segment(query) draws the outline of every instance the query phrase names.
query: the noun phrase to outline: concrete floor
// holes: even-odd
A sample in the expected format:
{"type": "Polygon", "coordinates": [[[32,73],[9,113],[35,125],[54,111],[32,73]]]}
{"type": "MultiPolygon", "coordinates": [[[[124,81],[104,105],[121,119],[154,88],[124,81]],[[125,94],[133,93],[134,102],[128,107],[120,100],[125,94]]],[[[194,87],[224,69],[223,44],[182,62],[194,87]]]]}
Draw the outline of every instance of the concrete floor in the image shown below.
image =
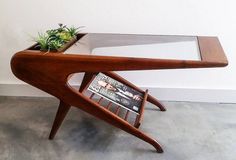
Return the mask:
{"type": "Polygon", "coordinates": [[[188,103],[190,102],[162,102],[167,106],[168,112],[158,112],[150,103],[146,108],[143,122],[140,129],[153,137],[157,138],[162,145],[165,152],[161,154],[156,153],[153,147],[137,138],[111,126],[75,108],[71,109],[56,137],[53,141],[47,139],[57,108],[58,102],[55,98],[30,98],[8,97],[0,97],[0,160],[52,160],[123,160],[150,160],[154,159],[163,160],[236,160],[236,104],[188,103]]]}

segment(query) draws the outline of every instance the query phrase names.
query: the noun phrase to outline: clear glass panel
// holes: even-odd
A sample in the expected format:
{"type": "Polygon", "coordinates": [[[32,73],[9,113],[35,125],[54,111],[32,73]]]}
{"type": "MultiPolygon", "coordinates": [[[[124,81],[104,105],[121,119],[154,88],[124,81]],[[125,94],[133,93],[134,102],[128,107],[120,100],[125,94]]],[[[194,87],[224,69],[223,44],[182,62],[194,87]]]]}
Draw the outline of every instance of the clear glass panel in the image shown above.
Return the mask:
{"type": "Polygon", "coordinates": [[[193,60],[201,60],[198,46],[197,37],[191,36],[164,36],[148,35],[114,34],[90,33],[84,36],[76,43],[68,49],[65,53],[72,54],[87,54],[107,56],[132,57],[147,58],[170,59],[193,60]]]}

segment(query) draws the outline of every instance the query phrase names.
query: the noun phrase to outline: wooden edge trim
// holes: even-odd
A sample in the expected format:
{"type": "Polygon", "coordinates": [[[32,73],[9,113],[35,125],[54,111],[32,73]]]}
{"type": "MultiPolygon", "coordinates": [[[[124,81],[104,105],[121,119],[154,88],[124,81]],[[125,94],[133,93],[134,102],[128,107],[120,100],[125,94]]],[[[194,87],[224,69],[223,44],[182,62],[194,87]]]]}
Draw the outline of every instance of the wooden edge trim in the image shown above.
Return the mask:
{"type": "Polygon", "coordinates": [[[201,56],[202,61],[207,62],[217,63],[222,65],[223,66],[227,66],[228,64],[228,62],[223,49],[220,43],[218,38],[216,37],[208,37],[198,36],[197,39],[198,39],[199,49],[201,56]]]}

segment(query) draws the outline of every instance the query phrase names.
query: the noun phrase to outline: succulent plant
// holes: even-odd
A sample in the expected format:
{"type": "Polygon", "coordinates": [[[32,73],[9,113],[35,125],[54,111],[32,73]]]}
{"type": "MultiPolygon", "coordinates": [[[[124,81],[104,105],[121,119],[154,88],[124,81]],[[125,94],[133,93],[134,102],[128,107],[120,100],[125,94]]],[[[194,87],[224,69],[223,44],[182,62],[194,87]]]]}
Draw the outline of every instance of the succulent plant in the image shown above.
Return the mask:
{"type": "Polygon", "coordinates": [[[48,50],[48,35],[42,33],[38,33],[38,37],[34,39],[36,40],[35,41],[39,44],[36,46],[39,46],[41,50],[48,50]]]}
{"type": "Polygon", "coordinates": [[[67,25],[59,24],[59,28],[55,29],[51,29],[46,31],[46,33],[38,33],[38,37],[34,39],[38,44],[38,45],[42,51],[54,51],[59,49],[66,43],[77,36],[78,32],[79,32],[78,29],[82,27],[75,28],[74,26],[70,27],[65,26],[67,25]]]}
{"type": "Polygon", "coordinates": [[[79,31],[80,28],[83,28],[83,26],[77,27],[77,28],[73,26],[72,27],[66,28],[68,33],[72,36],[72,37],[77,35],[79,31]]]}

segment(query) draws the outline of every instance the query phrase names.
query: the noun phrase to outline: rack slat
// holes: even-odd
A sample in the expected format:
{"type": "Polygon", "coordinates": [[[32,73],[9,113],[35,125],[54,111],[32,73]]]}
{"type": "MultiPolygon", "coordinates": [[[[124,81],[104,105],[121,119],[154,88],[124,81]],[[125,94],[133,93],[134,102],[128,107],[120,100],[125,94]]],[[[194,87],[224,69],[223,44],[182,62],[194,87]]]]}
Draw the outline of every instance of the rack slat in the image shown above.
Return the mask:
{"type": "Polygon", "coordinates": [[[128,110],[127,110],[124,120],[126,120],[126,122],[130,111],[128,110]]]}
{"type": "Polygon", "coordinates": [[[101,97],[97,103],[99,104],[103,99],[103,97],[101,97]]]}
{"type": "Polygon", "coordinates": [[[144,110],[144,106],[146,102],[148,94],[148,90],[146,90],[144,96],[143,100],[141,105],[140,114],[136,116],[136,119],[134,125],[137,129],[139,127],[141,123],[140,123],[142,119],[144,110]]]}
{"type": "Polygon", "coordinates": [[[121,107],[119,106],[117,106],[115,113],[117,115],[118,115],[121,107]]]}
{"type": "Polygon", "coordinates": [[[107,106],[106,105],[106,109],[108,109],[109,110],[112,104],[112,102],[109,102],[107,106]]]}
{"type": "Polygon", "coordinates": [[[96,93],[92,93],[89,98],[92,99],[95,94],[96,93]]]}

